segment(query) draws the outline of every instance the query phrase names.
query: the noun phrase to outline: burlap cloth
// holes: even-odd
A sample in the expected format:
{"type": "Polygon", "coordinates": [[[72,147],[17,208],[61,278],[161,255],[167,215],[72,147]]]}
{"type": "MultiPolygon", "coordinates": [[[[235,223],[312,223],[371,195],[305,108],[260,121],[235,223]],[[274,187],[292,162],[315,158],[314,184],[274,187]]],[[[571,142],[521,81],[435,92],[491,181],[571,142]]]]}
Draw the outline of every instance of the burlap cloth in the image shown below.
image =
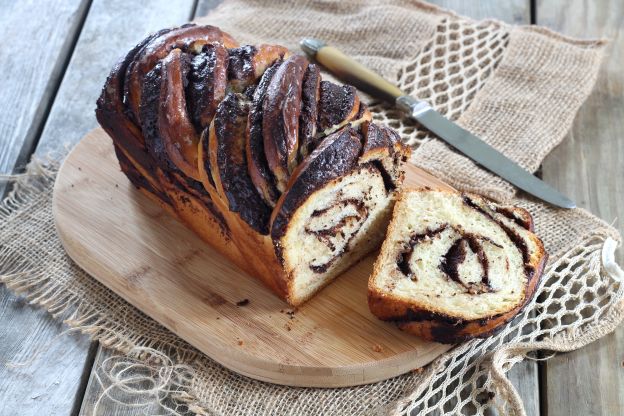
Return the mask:
{"type": "MultiPolygon", "coordinates": [[[[10,288],[107,346],[120,352],[96,370],[105,391],[100,403],[140,394],[172,411],[215,415],[406,414],[416,409],[422,414],[481,414],[489,408],[497,408],[504,414],[524,414],[521,398],[504,374],[533,350],[567,351],[579,348],[613,331],[624,315],[622,272],[612,258],[620,237],[612,227],[582,209],[558,210],[517,194],[512,186],[486,172],[383,105],[372,102],[376,118],[398,129],[405,141],[415,147],[413,162],[458,188],[517,203],[533,213],[537,230],[551,256],[537,296],[521,315],[496,336],[463,343],[421,370],[372,385],[339,389],[311,389],[283,387],[255,381],[226,370],[128,304],[84,273],[67,257],[55,232],[51,209],[52,188],[56,166],[32,163],[27,175],[17,180],[13,191],[0,207],[0,279],[10,288]]],[[[605,42],[573,40],[539,27],[517,27],[494,21],[477,22],[427,4],[414,1],[342,1],[337,4],[323,1],[291,3],[229,0],[201,21],[219,26],[245,43],[276,42],[296,50],[299,38],[317,35],[399,84],[406,91],[429,101],[441,112],[471,130],[529,170],[535,171],[547,153],[564,138],[578,109],[591,90],[598,71],[605,42]]]]}

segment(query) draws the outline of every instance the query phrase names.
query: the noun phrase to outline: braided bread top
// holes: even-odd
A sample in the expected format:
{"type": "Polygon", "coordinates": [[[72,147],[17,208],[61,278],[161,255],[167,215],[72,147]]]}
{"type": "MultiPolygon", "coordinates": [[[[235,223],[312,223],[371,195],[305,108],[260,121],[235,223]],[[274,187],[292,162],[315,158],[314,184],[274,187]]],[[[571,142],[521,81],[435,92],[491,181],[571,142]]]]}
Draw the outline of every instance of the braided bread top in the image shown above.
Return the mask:
{"type": "MultiPolygon", "coordinates": [[[[173,29],[166,29],[149,36],[132,49],[111,71],[97,103],[96,117],[118,147],[123,148],[149,183],[158,191],[157,170],[183,179],[187,185],[235,213],[259,234],[277,234],[288,213],[294,210],[303,194],[311,192],[327,178],[342,174],[363,161],[393,156],[399,139],[395,132],[379,132],[390,129],[370,124],[371,116],[365,105],[361,103],[354,87],[337,85],[321,79],[319,68],[300,55],[291,55],[286,48],[276,45],[241,46],[228,34],[215,27],[189,24],[173,29]],[[368,130],[376,133],[369,141],[368,130]],[[286,195],[295,187],[289,199],[286,195]]],[[[378,162],[375,167],[391,178],[393,174],[383,170],[392,164],[378,162]]]]}

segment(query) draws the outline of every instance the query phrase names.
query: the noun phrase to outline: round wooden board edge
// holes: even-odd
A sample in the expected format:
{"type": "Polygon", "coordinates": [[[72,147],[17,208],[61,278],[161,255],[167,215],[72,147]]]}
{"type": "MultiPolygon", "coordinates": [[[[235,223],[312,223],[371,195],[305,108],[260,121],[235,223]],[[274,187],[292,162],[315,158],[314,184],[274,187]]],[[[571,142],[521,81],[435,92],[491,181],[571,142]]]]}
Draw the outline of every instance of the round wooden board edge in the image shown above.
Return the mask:
{"type": "MultiPolygon", "coordinates": [[[[195,345],[192,345],[217,363],[238,374],[257,380],[274,384],[296,387],[329,388],[351,387],[375,383],[405,374],[421,366],[426,365],[455,345],[439,344],[425,353],[421,351],[410,351],[371,363],[337,367],[322,367],[280,364],[259,359],[247,352],[231,349],[229,345],[215,346],[215,351],[208,351],[195,345]]],[[[136,306],[121,293],[108,285],[97,277],[101,270],[93,270],[87,263],[83,262],[78,248],[74,249],[73,245],[59,221],[58,208],[58,194],[63,175],[72,157],[76,157],[81,147],[90,145],[89,140],[99,140],[101,135],[110,140],[105,132],[99,127],[88,132],[71,150],[61,164],[53,187],[52,210],[57,234],[68,256],[81,268],[109,289],[142,312],[148,314],[136,306]]],[[[165,323],[150,316],[153,319],[181,338],[186,339],[177,333],[165,323]]]]}

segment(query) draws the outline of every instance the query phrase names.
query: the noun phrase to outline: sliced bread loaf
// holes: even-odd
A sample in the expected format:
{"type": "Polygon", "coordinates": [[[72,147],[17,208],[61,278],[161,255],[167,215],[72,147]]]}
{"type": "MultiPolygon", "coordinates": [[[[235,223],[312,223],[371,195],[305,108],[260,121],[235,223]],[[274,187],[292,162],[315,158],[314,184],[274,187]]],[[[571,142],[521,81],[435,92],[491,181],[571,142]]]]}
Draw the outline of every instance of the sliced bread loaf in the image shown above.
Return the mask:
{"type": "Polygon", "coordinates": [[[534,294],[547,258],[543,243],[533,232],[533,225],[531,215],[522,208],[498,205],[478,196],[438,190],[422,189],[404,191],[396,204],[388,234],[369,281],[368,292],[369,308],[379,319],[398,322],[400,329],[433,341],[455,343],[474,337],[489,335],[520,312],[534,294]]]}

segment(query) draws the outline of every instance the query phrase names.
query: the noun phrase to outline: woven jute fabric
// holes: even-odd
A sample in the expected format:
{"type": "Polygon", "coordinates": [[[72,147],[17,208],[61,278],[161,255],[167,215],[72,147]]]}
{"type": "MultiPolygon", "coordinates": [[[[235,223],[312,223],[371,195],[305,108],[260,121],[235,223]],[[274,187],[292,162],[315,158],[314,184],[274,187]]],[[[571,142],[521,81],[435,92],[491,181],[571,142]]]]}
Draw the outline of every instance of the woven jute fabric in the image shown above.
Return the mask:
{"type": "MultiPolygon", "coordinates": [[[[228,371],[112,293],[80,269],[67,257],[55,232],[51,203],[57,164],[32,162],[26,174],[15,179],[13,191],[0,207],[0,279],[6,286],[117,352],[96,369],[96,378],[105,389],[95,409],[98,415],[109,401],[136,403],[159,402],[166,411],[175,414],[195,413],[212,415],[407,414],[416,410],[421,414],[482,414],[492,407],[504,414],[524,414],[523,403],[505,373],[536,350],[569,351],[583,346],[613,331],[624,316],[624,275],[612,255],[621,238],[612,227],[582,209],[560,210],[517,194],[512,186],[483,170],[388,107],[367,97],[376,119],[398,129],[404,141],[415,149],[413,162],[430,171],[453,186],[523,206],[533,214],[537,231],[551,256],[534,300],[515,320],[494,336],[462,343],[423,369],[375,384],[341,389],[292,388],[259,382],[228,371]]],[[[474,21],[424,3],[413,1],[386,1],[296,2],[228,0],[201,21],[219,26],[245,43],[281,43],[296,51],[298,39],[313,35],[331,43],[398,84],[409,93],[430,102],[436,109],[478,135],[529,170],[537,169],[545,155],[562,140],[582,102],[590,92],[598,72],[605,42],[572,40],[542,28],[510,26],[496,21],[474,21]]]]}

